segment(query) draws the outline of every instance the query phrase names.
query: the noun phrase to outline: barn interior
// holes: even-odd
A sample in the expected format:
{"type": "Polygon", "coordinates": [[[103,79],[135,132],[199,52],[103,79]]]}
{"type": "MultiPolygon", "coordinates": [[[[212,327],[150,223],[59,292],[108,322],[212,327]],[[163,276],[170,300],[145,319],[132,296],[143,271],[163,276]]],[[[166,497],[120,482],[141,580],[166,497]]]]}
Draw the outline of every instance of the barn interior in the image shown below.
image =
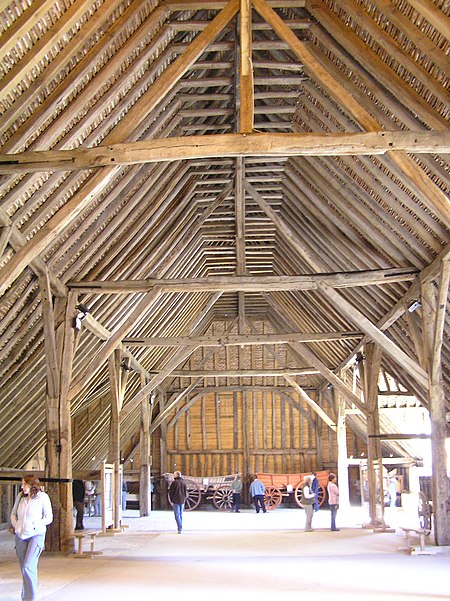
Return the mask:
{"type": "MultiPolygon", "coordinates": [[[[425,507],[434,546],[450,546],[449,463],[449,183],[449,3],[443,0],[0,0],[0,482],[2,527],[6,527],[22,473],[39,473],[51,497],[56,518],[48,531],[47,550],[67,554],[74,546],[72,478],[98,479],[106,465],[112,467],[112,521],[120,529],[121,481],[129,482],[129,500],[144,518],[169,509],[166,475],[178,470],[201,484],[240,473],[244,479],[244,501],[249,508],[248,485],[256,473],[275,479],[273,495],[287,506],[304,474],[337,472],[343,506],[367,506],[367,521],[374,531],[386,532],[385,499],[389,474],[396,479],[399,505],[412,492],[425,507]]],[[[200,489],[197,500],[210,504],[200,489]]]]}

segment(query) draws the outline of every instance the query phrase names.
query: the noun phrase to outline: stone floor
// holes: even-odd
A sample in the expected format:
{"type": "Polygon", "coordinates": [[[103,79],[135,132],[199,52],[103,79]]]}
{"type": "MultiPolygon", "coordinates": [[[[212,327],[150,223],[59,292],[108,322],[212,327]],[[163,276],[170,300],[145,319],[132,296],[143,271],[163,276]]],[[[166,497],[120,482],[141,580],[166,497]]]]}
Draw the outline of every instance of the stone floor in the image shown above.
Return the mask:
{"type": "MultiPolygon", "coordinates": [[[[324,509],[315,514],[313,521],[314,532],[303,533],[304,513],[301,509],[279,509],[258,516],[252,509],[243,509],[240,514],[225,513],[210,509],[184,513],[184,533],[178,536],[171,511],[154,511],[148,518],[139,518],[136,511],[125,511],[123,522],[129,526],[123,533],[99,538],[96,547],[104,555],[89,559],[75,559],[53,554],[42,554],[39,567],[39,601],[78,601],[82,600],[117,601],[144,599],[215,599],[246,598],[250,601],[304,595],[308,601],[407,601],[433,601],[450,600],[450,547],[433,547],[431,538],[426,546],[431,555],[411,555],[404,550],[405,540],[400,526],[412,521],[401,509],[387,510],[387,520],[393,532],[377,533],[362,527],[367,518],[359,508],[338,512],[339,532],[329,531],[330,513],[324,509]]],[[[0,601],[20,601],[21,580],[13,546],[13,537],[6,531],[0,531],[0,601]]],[[[99,518],[85,518],[86,528],[99,529],[99,518]]]]}

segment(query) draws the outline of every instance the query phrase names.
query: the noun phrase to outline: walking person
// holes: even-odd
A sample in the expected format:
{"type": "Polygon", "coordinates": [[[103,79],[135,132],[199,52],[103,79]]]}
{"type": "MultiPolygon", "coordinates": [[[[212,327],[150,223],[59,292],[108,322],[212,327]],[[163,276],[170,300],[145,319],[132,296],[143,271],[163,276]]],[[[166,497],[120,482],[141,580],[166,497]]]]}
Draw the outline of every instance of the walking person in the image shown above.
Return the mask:
{"type": "Polygon", "coordinates": [[[178,531],[178,535],[182,533],[182,522],[184,505],[188,495],[187,487],[180,471],[175,471],[173,475],[175,477],[169,487],[169,498],[173,506],[173,510],[178,531]]]}
{"type": "Polygon", "coordinates": [[[233,496],[232,501],[232,512],[240,513],[240,502],[243,486],[240,473],[236,478],[232,483],[231,487],[233,496]]]}
{"type": "Polygon", "coordinates": [[[22,574],[22,592],[21,597],[22,601],[36,601],[38,584],[38,561],[45,544],[46,527],[53,521],[52,507],[48,495],[41,490],[41,483],[35,475],[26,475],[22,480],[21,486],[22,490],[16,498],[10,517],[15,536],[15,543],[16,553],[22,574]]]}
{"type": "Polygon", "coordinates": [[[329,481],[327,486],[328,498],[331,514],[331,531],[336,531],[340,530],[336,527],[336,517],[337,511],[339,507],[339,489],[337,485],[337,479],[335,473],[329,473],[329,481]]]}
{"type": "Polygon", "coordinates": [[[250,494],[253,500],[256,512],[258,513],[262,510],[264,514],[267,512],[264,500],[265,487],[263,483],[255,476],[250,486],[250,494]]]}
{"type": "Polygon", "coordinates": [[[303,481],[302,486],[302,499],[301,504],[305,511],[306,516],[305,527],[305,532],[309,532],[313,531],[312,526],[312,520],[314,509],[315,494],[312,488],[312,476],[306,476],[303,481]]]}
{"type": "Polygon", "coordinates": [[[76,512],[76,521],[75,530],[83,530],[84,528],[83,522],[84,512],[85,488],[85,483],[81,480],[73,480],[72,485],[72,494],[73,502],[76,512]]]}

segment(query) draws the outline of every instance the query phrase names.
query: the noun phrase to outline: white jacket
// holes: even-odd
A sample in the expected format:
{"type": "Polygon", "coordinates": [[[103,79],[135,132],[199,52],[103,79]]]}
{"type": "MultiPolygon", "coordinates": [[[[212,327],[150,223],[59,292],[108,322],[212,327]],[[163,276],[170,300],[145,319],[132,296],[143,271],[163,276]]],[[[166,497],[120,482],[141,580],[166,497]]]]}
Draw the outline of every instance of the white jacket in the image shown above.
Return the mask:
{"type": "Polygon", "coordinates": [[[36,535],[45,534],[47,525],[53,521],[53,516],[51,504],[49,497],[45,492],[40,491],[33,499],[20,493],[17,497],[11,513],[11,523],[17,536],[24,540],[36,535]]]}

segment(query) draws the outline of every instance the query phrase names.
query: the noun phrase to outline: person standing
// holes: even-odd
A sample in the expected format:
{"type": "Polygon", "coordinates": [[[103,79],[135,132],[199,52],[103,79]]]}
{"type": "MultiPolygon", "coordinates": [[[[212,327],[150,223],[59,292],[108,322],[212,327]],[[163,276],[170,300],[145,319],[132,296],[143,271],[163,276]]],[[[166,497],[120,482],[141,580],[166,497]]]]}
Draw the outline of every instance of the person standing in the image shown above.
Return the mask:
{"type": "Polygon", "coordinates": [[[76,510],[76,521],[75,530],[83,530],[84,528],[83,522],[84,512],[85,488],[85,483],[81,480],[73,480],[72,485],[72,493],[73,503],[76,510]]]}
{"type": "Polygon", "coordinates": [[[397,495],[397,480],[396,478],[393,474],[389,479],[389,486],[390,506],[391,508],[396,507],[397,495]]]}
{"type": "Polygon", "coordinates": [[[243,486],[240,473],[232,483],[231,487],[233,496],[232,503],[232,512],[240,513],[240,502],[242,490],[243,486]]]}
{"type": "Polygon", "coordinates": [[[255,476],[250,486],[250,494],[253,500],[255,507],[256,513],[260,513],[260,509],[265,513],[267,512],[264,500],[265,487],[263,483],[255,476]]]}
{"type": "Polygon", "coordinates": [[[182,522],[184,506],[188,493],[186,484],[179,471],[175,471],[173,475],[174,478],[169,487],[169,498],[173,506],[173,510],[178,531],[178,535],[182,533],[182,522]]]}
{"type": "Polygon", "coordinates": [[[95,481],[95,491],[94,512],[94,517],[98,517],[102,515],[102,480],[99,480],[95,481]]]}
{"type": "Polygon", "coordinates": [[[122,495],[121,499],[122,511],[125,511],[126,509],[127,499],[128,485],[126,481],[124,479],[122,482],[122,495]]]}
{"type": "Polygon", "coordinates": [[[306,516],[305,527],[305,532],[309,532],[313,531],[312,526],[312,519],[314,511],[314,506],[315,494],[312,488],[312,476],[306,476],[303,481],[302,488],[302,499],[301,503],[305,511],[306,516]]]}
{"type": "Polygon", "coordinates": [[[331,531],[336,531],[340,530],[336,527],[336,516],[339,505],[339,491],[336,480],[336,475],[333,473],[329,473],[329,481],[327,486],[328,498],[331,514],[331,531]]]}
{"type": "Polygon", "coordinates": [[[37,600],[38,576],[38,561],[45,544],[46,527],[53,521],[52,507],[49,496],[41,490],[41,483],[35,475],[26,475],[22,480],[21,486],[22,490],[16,498],[10,517],[15,536],[15,543],[16,553],[22,574],[22,592],[21,597],[22,601],[33,601],[37,600]]]}
{"type": "Polygon", "coordinates": [[[319,500],[318,496],[319,490],[319,483],[315,472],[313,473],[312,474],[312,481],[311,486],[313,491],[315,495],[315,497],[313,505],[314,512],[318,511],[319,509],[319,500]]]}
{"type": "Polygon", "coordinates": [[[90,518],[92,513],[91,508],[95,511],[94,507],[95,489],[95,483],[89,480],[85,480],[87,481],[84,481],[85,493],[85,497],[87,500],[87,513],[90,518]]]}

